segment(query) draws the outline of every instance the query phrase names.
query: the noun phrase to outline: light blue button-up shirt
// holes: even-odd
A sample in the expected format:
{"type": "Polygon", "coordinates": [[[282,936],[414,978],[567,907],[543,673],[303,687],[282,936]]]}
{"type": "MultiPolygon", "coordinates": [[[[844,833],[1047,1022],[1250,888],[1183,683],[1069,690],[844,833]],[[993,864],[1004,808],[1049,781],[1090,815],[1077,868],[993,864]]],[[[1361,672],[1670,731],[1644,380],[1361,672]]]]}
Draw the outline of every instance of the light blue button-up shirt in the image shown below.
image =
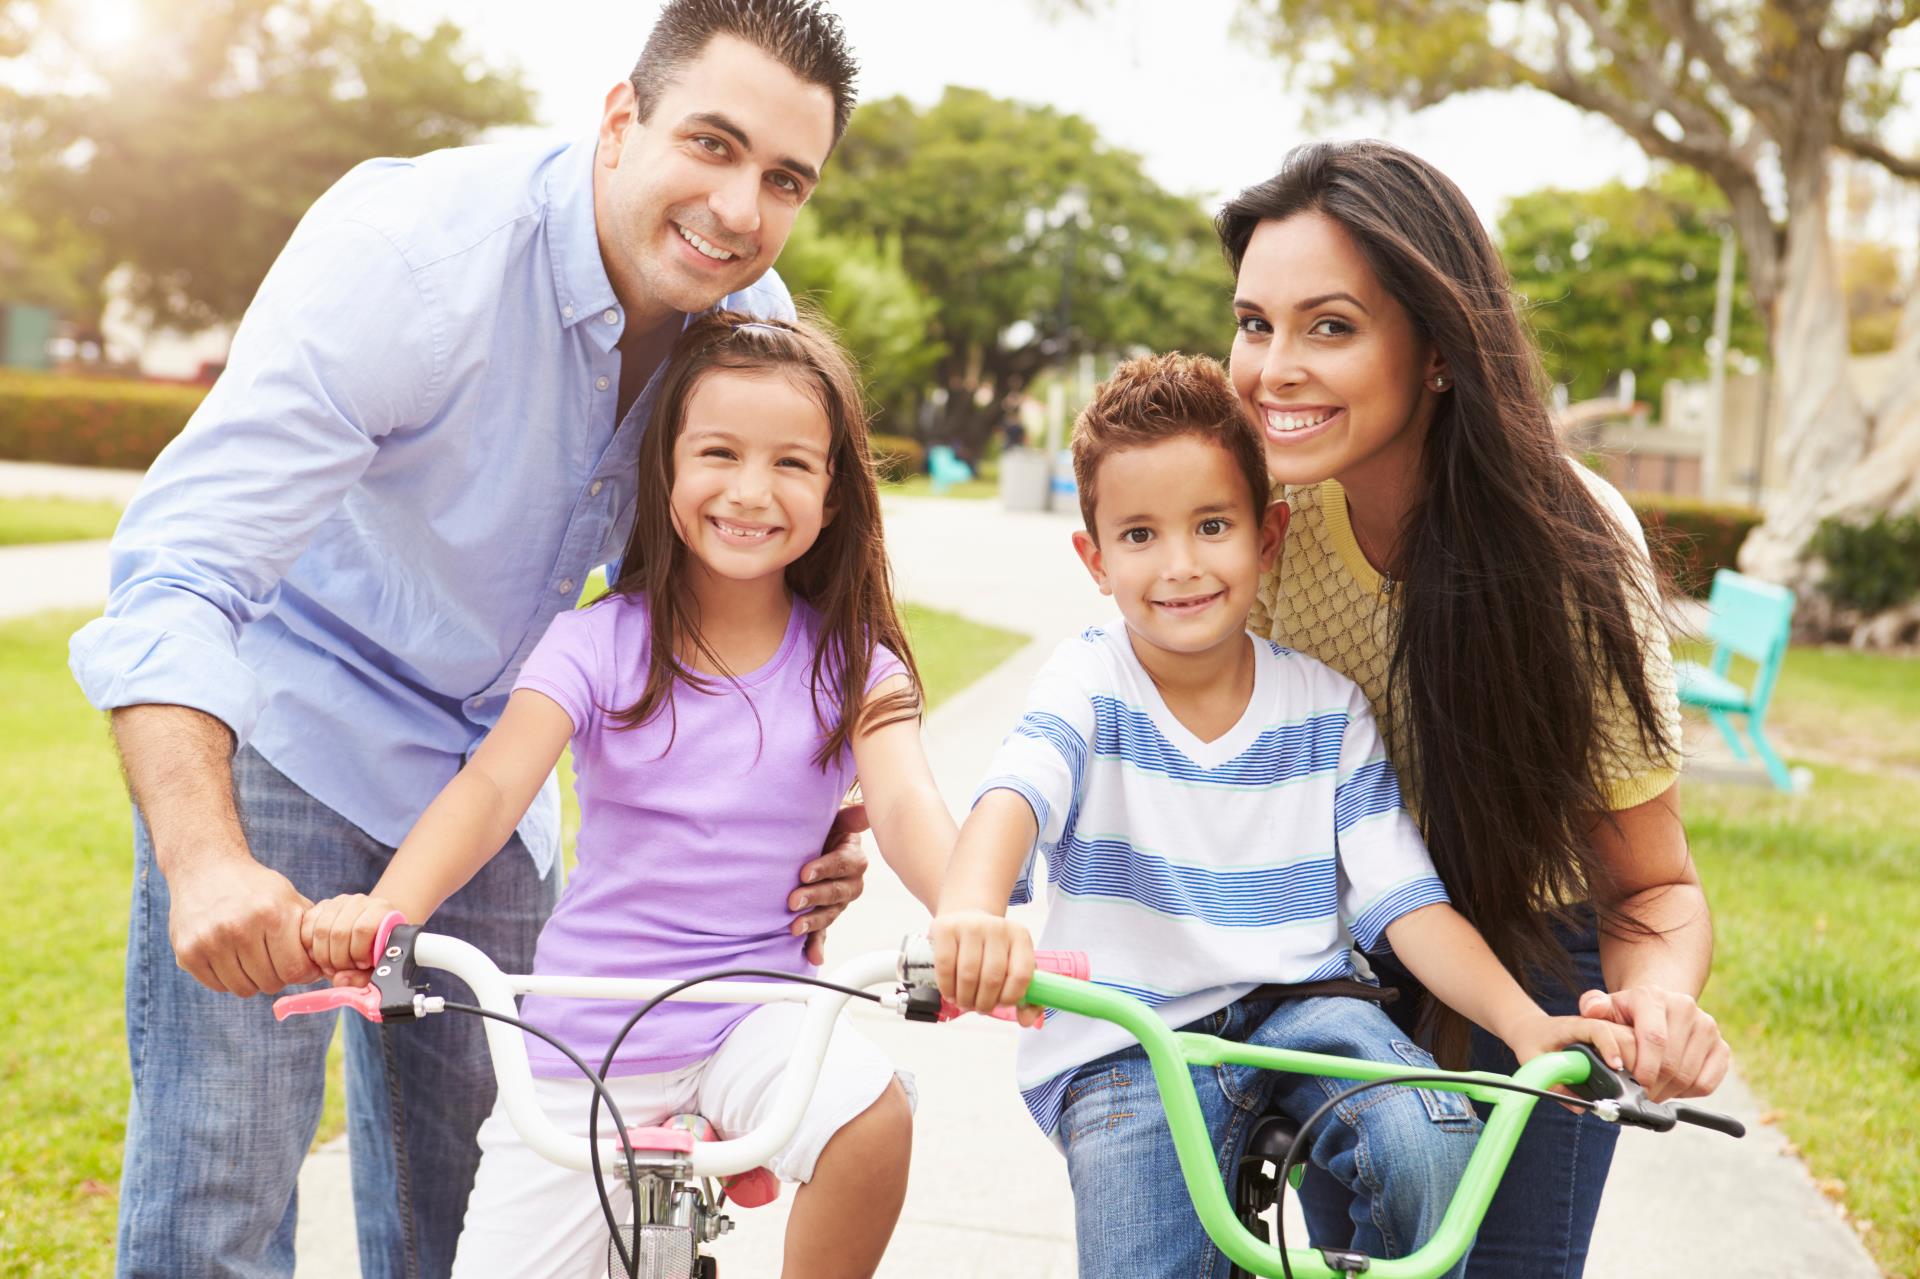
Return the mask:
{"type": "MultiPolygon", "coordinates": [[[[158,458],[114,536],[107,612],[73,636],[70,667],[95,708],[166,702],[216,715],[297,785],[383,843],[396,844],[501,713],[520,666],[555,614],[572,607],[590,570],[619,556],[634,508],[634,461],[658,377],[616,424],[624,315],[600,259],[592,195],[593,141],[460,148],[357,166],[311,208],[263,283],[234,340],[227,368],[181,435],[158,458]]],[[[557,849],[558,796],[551,782],[520,830],[544,871],[557,849]]],[[[722,303],[766,317],[792,318],[792,302],[775,273],[722,303]]]]}

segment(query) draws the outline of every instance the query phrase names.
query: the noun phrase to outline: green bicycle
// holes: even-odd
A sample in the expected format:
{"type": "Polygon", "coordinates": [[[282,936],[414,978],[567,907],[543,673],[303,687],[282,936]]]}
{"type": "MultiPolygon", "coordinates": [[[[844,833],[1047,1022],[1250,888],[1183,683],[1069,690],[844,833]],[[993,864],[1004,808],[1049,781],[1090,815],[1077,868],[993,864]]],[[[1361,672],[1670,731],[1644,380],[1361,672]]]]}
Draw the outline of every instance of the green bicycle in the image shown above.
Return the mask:
{"type": "MultiPolygon", "coordinates": [[[[1479,1072],[1419,1071],[1363,1060],[1247,1045],[1201,1034],[1173,1031],[1145,1005],[1124,994],[1069,977],[1038,971],[1025,995],[1028,1003],[1112,1022],[1130,1032],[1145,1048],[1171,1132],[1188,1194],[1209,1237],[1244,1273],[1269,1279],[1329,1279],[1361,1272],[1382,1279],[1432,1279],[1448,1270],[1468,1249],[1537,1100],[1581,1106],[1606,1121],[1666,1132],[1682,1121],[1740,1137],[1746,1130],[1736,1119],[1678,1102],[1654,1103],[1634,1081],[1611,1070],[1584,1047],[1538,1056],[1510,1076],[1479,1072]],[[1258,1216],[1302,1164],[1311,1131],[1337,1103],[1372,1086],[1405,1085],[1461,1093],[1493,1107],[1462,1180],[1435,1235],[1413,1254],[1391,1260],[1335,1248],[1288,1249],[1254,1231],[1265,1227],[1258,1216]],[[1229,1064],[1357,1081],[1301,1124],[1271,1126],[1253,1159],[1243,1163],[1237,1203],[1229,1198],[1188,1069],[1229,1064]],[[1250,1166],[1279,1151],[1277,1174],[1269,1180],[1250,1166]],[[1574,1099],[1548,1091],[1560,1085],[1572,1090],[1574,1099]]],[[[919,973],[903,973],[912,984],[919,973]]]]}

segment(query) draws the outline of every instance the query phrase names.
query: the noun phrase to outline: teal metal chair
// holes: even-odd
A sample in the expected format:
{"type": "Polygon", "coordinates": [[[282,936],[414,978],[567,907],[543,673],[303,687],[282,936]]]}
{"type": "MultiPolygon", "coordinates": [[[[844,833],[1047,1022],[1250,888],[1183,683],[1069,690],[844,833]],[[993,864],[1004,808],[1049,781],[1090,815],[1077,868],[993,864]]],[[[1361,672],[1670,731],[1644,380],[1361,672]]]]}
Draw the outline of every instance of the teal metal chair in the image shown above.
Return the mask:
{"type": "Polygon", "coordinates": [[[1704,709],[1739,761],[1750,757],[1730,716],[1744,715],[1746,734],[1773,784],[1782,791],[1793,790],[1792,776],[1764,734],[1764,722],[1774,687],[1788,647],[1795,596],[1786,588],[1723,569],[1716,573],[1709,598],[1710,620],[1706,635],[1715,645],[1709,666],[1683,661],[1676,666],[1680,702],[1704,709]],[[1735,655],[1750,659],[1757,666],[1750,686],[1743,688],[1727,676],[1735,655]]]}
{"type": "Polygon", "coordinates": [[[973,475],[972,468],[957,456],[951,446],[935,445],[928,450],[927,458],[933,491],[937,494],[958,483],[971,479],[973,475]]]}

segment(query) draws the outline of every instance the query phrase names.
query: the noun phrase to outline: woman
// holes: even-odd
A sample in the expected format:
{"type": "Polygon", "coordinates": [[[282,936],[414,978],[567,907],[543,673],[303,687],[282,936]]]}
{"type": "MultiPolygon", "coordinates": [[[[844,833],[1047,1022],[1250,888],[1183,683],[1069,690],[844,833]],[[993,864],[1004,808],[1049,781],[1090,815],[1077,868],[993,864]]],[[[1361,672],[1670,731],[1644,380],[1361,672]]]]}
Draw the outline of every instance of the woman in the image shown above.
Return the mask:
{"type": "MultiPolygon", "coordinates": [[[[1560,449],[1545,409],[1539,365],[1515,309],[1504,269],[1474,211],[1452,182],[1418,158],[1380,142],[1314,144],[1293,151],[1276,177],[1242,192],[1221,211],[1216,226],[1236,274],[1233,383],[1265,435],[1270,474],[1293,511],[1285,557],[1264,581],[1251,626],[1344,672],[1365,689],[1452,898],[1551,1013],[1607,1017],[1635,1030],[1635,1076],[1659,1098],[1707,1094],[1727,1073],[1729,1049],[1694,999],[1708,976],[1712,925],[1681,827],[1675,783],[1679,727],[1672,672],[1643,536],[1622,498],[1560,449]]],[[[1596,1119],[1539,1107],[1471,1254],[1472,1278],[1580,1274],[1617,1130],[1596,1119]]],[[[1441,1059],[1507,1072],[1515,1064],[1496,1041],[1419,998],[1399,1003],[1441,1059]]],[[[1336,1244],[1351,1232],[1337,1187],[1315,1181],[1306,1195],[1314,1239],[1336,1244]]],[[[1406,982],[1389,958],[1375,964],[1385,981],[1406,982]]]]}

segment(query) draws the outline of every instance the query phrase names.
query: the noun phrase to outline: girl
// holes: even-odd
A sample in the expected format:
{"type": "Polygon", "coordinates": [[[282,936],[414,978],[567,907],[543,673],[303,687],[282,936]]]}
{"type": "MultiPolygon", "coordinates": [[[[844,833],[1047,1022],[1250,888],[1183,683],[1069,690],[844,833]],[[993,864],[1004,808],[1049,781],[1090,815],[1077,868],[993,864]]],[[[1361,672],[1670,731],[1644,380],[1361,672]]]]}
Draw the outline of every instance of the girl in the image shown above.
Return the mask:
{"type": "MultiPolygon", "coordinates": [[[[1730,1050],[1694,999],[1707,979],[1712,926],[1679,819],[1675,782],[1679,729],[1671,666],[1643,536],[1621,496],[1562,451],[1545,408],[1537,360],[1515,311],[1502,265],[1476,214],[1453,183],[1416,157],[1380,142],[1312,144],[1292,151],[1278,176],[1244,191],[1223,208],[1216,225],[1237,277],[1231,370],[1237,393],[1264,433],[1270,474],[1292,508],[1291,546],[1263,583],[1251,629],[1330,664],[1365,690],[1451,897],[1551,1013],[1606,1018],[1634,1028],[1634,1075],[1658,1097],[1705,1095],[1726,1075],[1730,1050]]],[[[1472,1251],[1471,1277],[1579,1274],[1617,1129],[1556,1107],[1538,1107],[1472,1251]]],[[[1423,1002],[1422,1033],[1441,1059],[1507,1072],[1512,1056],[1431,1001],[1423,1002]]],[[[1340,1238],[1345,1216],[1339,1188],[1315,1178],[1306,1197],[1315,1237],[1340,1238]]],[[[1408,983],[1389,958],[1382,976],[1408,983]]]]}
{"type": "MultiPolygon", "coordinates": [[[[817,849],[856,776],[882,853],[914,894],[931,906],[956,832],[920,748],[918,674],[894,607],[859,387],[847,357],[815,328],[718,313],[693,321],[673,351],[640,455],[636,522],[610,593],[589,608],[558,617],[527,661],[501,721],[414,827],[370,896],[336,897],[309,910],[310,952],[323,969],[364,968],[377,922],[392,908],[421,923],[501,847],[570,741],[581,804],[578,865],[537,945],[535,972],[664,978],[741,965],[809,972],[786,902],[795,869],[817,849]]],[[[801,1185],[788,1226],[786,1276],[869,1274],[878,1263],[904,1196],[910,1137],[909,1098],[880,1052],[842,1027],[834,1038],[811,1109],[772,1171],[801,1185]]],[[[629,1123],[648,1124],[685,1110],[705,1114],[723,1133],[751,1128],[774,1100],[802,1008],[667,1003],[642,1020],[621,1046],[608,1082],[629,1123]]],[[[527,1150],[498,1106],[479,1132],[482,1158],[454,1268],[455,1276],[580,1276],[595,1272],[607,1241],[590,1176],[557,1168],[527,1150]]],[[[522,1014],[597,1064],[630,1009],[614,1002],[527,997],[522,1014]]],[[[543,1102],[556,1121],[585,1133],[591,1086],[548,1045],[528,1037],[543,1102]]]]}

